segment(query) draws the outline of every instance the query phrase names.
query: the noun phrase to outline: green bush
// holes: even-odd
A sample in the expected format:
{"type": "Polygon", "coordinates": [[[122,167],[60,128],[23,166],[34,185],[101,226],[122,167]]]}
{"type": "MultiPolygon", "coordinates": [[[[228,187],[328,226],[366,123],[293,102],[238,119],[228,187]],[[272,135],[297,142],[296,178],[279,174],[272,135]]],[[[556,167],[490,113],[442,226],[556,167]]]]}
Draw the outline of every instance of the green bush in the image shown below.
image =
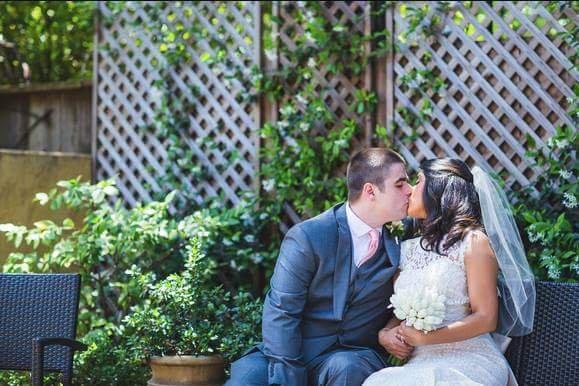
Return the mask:
{"type": "Polygon", "coordinates": [[[91,1],[5,1],[0,3],[0,84],[16,84],[28,80],[34,82],[47,82],[90,79],[92,71],[92,60],[95,2],[91,1]],[[30,72],[27,80],[24,76],[24,72],[30,72]],[[23,65],[28,67],[28,71],[23,69],[23,65]]]}
{"type": "MultiPolygon", "coordinates": [[[[175,277],[170,275],[182,270],[188,258],[188,246],[193,239],[198,240],[203,251],[209,257],[204,260],[203,282],[207,284],[203,289],[183,285],[175,296],[185,296],[186,289],[206,301],[227,301],[229,326],[237,325],[237,336],[222,336],[224,341],[237,344],[224,352],[225,358],[232,358],[255,342],[259,336],[259,308],[249,295],[209,288],[208,282],[217,288],[219,281],[219,260],[212,258],[210,253],[218,251],[224,235],[237,239],[244,235],[232,230],[239,224],[249,221],[240,217],[250,209],[213,208],[197,211],[179,220],[169,212],[175,193],[170,193],[161,201],[156,201],[126,209],[121,199],[111,203],[118,193],[113,181],[102,181],[94,185],[75,180],[60,181],[57,188],[48,193],[37,193],[35,200],[55,210],[70,208],[84,212],[83,224],[77,225],[67,218],[61,225],[48,220],[36,222],[32,228],[11,224],[0,224],[0,230],[17,248],[25,244],[33,248],[31,253],[11,253],[2,269],[6,272],[55,272],[65,270],[79,271],[82,279],[78,335],[83,341],[86,337],[89,350],[76,356],[75,372],[82,384],[140,384],[147,375],[147,371],[131,352],[129,326],[121,323],[132,307],[142,303],[143,278],[153,275],[162,279],[168,276],[167,283],[175,277]],[[134,274],[137,270],[145,272],[145,276],[134,274]]],[[[194,351],[207,347],[206,343],[196,344],[194,351]]],[[[210,335],[211,327],[199,330],[210,335]]],[[[209,338],[204,335],[198,339],[205,343],[209,338]]],[[[0,384],[7,379],[2,374],[0,384]]],[[[234,252],[230,244],[228,251],[234,252]]]]}
{"type": "Polygon", "coordinates": [[[232,337],[243,337],[242,330],[248,326],[251,341],[255,330],[260,325],[261,313],[260,303],[248,302],[248,298],[241,296],[233,297],[220,286],[206,279],[213,276],[207,272],[212,268],[202,253],[199,241],[194,238],[187,247],[188,253],[185,269],[179,273],[170,275],[162,280],[156,280],[155,275],[149,272],[145,274],[135,265],[131,274],[138,277],[140,291],[143,295],[141,302],[134,306],[123,322],[130,347],[135,357],[148,358],[152,356],[181,355],[209,355],[219,353],[226,359],[235,358],[245,346],[231,347],[232,337]]]}
{"type": "Polygon", "coordinates": [[[534,167],[539,171],[537,179],[533,185],[511,193],[517,218],[523,230],[522,234],[526,242],[527,256],[536,277],[542,280],[568,282],[577,282],[579,277],[579,212],[577,200],[578,193],[577,177],[579,170],[576,154],[579,144],[576,130],[569,127],[560,127],[555,135],[549,140],[544,148],[536,148],[531,138],[527,139],[533,149],[527,155],[535,160],[534,167]]]}
{"type": "Polygon", "coordinates": [[[66,218],[61,225],[48,220],[37,221],[32,228],[10,224],[1,224],[0,229],[17,248],[24,243],[34,248],[32,253],[11,253],[4,266],[5,272],[51,272],[67,269],[77,269],[82,276],[81,307],[79,331],[82,335],[95,327],[104,325],[108,322],[119,322],[140,295],[135,282],[125,271],[137,263],[144,269],[166,274],[177,271],[183,265],[183,248],[190,236],[206,232],[215,222],[197,212],[182,221],[173,220],[168,210],[174,193],[167,195],[164,201],[156,201],[127,210],[120,199],[114,205],[109,202],[118,192],[112,181],[103,181],[93,185],[76,180],[60,181],[57,188],[48,193],[37,193],[35,200],[42,205],[49,205],[52,210],[66,208],[85,212],[83,223],[78,226],[66,218]]]}
{"type": "Polygon", "coordinates": [[[128,346],[128,340],[122,325],[109,324],[105,327],[96,328],[80,338],[88,347],[87,351],[75,354],[74,375],[76,384],[102,386],[109,386],[113,385],[124,386],[144,385],[150,377],[150,369],[143,360],[134,356],[128,346]]]}

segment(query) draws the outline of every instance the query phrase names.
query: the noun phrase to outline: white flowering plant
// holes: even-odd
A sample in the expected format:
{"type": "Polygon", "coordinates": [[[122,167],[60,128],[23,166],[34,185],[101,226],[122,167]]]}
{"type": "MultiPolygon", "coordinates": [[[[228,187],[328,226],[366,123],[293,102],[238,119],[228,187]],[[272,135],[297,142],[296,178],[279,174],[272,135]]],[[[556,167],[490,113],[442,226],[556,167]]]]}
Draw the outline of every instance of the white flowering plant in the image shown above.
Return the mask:
{"type": "Polygon", "coordinates": [[[516,202],[514,211],[521,228],[528,259],[536,277],[543,280],[562,282],[577,282],[579,275],[579,235],[578,231],[579,213],[577,176],[579,171],[576,155],[579,144],[576,130],[564,126],[558,128],[557,132],[541,148],[529,137],[526,145],[531,149],[527,155],[536,162],[531,166],[535,174],[532,184],[521,189],[512,186],[512,202],[516,202]]]}

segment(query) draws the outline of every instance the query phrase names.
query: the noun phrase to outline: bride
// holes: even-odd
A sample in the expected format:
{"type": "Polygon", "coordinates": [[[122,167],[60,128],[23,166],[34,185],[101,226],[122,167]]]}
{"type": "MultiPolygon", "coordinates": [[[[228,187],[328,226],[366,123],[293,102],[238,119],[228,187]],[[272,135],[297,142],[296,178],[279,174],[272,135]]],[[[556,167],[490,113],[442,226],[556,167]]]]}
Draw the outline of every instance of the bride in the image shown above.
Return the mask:
{"type": "Polygon", "coordinates": [[[394,284],[394,292],[419,286],[434,288],[446,297],[444,319],[437,329],[426,334],[407,325],[393,316],[387,327],[395,328],[399,340],[414,348],[405,366],[383,368],[366,379],[363,386],[394,385],[516,385],[516,381],[503,354],[510,336],[525,335],[532,330],[535,296],[533,275],[526,260],[521,240],[503,192],[480,168],[475,167],[472,172],[464,162],[456,159],[433,159],[422,163],[418,181],[410,199],[408,214],[420,220],[422,236],[401,243],[400,271],[394,284]]]}

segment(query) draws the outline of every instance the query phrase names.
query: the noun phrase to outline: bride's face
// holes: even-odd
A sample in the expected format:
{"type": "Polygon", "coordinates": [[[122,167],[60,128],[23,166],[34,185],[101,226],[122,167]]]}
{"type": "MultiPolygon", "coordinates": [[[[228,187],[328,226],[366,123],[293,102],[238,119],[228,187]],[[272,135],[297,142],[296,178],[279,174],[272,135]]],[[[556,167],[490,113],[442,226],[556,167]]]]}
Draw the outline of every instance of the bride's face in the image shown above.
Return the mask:
{"type": "Polygon", "coordinates": [[[412,193],[409,199],[408,215],[415,218],[420,219],[426,219],[426,210],[424,204],[423,195],[425,183],[425,177],[421,171],[418,176],[418,180],[417,184],[413,188],[412,193]]]}

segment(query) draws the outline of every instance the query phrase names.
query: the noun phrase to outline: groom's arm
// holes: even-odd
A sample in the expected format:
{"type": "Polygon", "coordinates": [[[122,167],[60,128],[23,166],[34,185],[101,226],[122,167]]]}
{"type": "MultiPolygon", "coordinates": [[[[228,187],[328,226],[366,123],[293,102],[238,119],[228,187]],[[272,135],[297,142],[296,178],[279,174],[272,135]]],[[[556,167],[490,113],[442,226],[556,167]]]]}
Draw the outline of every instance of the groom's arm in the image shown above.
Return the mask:
{"type": "Polygon", "coordinates": [[[315,270],[314,256],[306,236],[299,226],[294,226],[286,235],[282,244],[271,282],[270,289],[266,297],[264,305],[262,330],[264,343],[264,354],[269,358],[268,375],[269,384],[294,385],[307,385],[307,374],[302,359],[302,337],[300,326],[309,286],[315,270]]]}
{"type": "MultiPolygon", "coordinates": [[[[378,334],[378,340],[380,345],[389,353],[401,360],[407,358],[414,348],[402,341],[399,337],[399,326],[401,322],[393,313],[386,326],[381,329],[378,334]]],[[[400,273],[399,269],[392,279],[394,285],[400,273]]]]}

